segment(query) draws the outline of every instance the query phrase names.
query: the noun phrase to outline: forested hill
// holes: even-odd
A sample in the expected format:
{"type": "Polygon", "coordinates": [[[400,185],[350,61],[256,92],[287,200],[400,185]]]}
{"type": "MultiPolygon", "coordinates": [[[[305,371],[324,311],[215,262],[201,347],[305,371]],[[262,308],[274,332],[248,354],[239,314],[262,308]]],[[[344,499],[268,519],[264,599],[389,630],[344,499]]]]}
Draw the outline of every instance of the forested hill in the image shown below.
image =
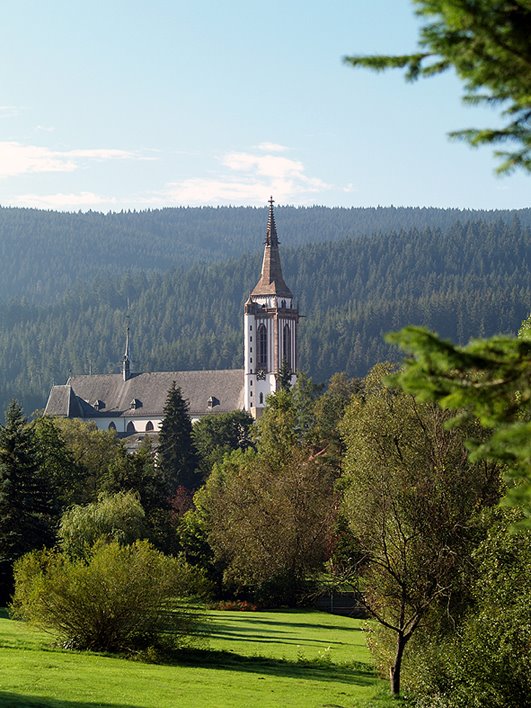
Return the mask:
{"type": "MultiPolygon", "coordinates": [[[[513,219],[455,224],[445,230],[434,228],[415,229],[281,249],[286,280],[299,299],[301,313],[306,316],[301,322],[300,367],[321,382],[334,372],[344,370],[351,375],[362,375],[376,361],[398,357],[383,341],[383,333],[409,323],[425,324],[458,341],[499,332],[514,333],[529,311],[531,287],[528,265],[530,258],[530,228],[513,219]]],[[[133,367],[136,371],[242,367],[242,306],[259,277],[261,248],[253,256],[212,263],[203,263],[162,272],[137,271],[115,278],[94,279],[52,304],[11,303],[0,306],[0,406],[14,396],[23,402],[27,412],[43,405],[52,382],[64,383],[69,373],[106,372],[117,371],[124,344],[124,324],[129,301],[133,348],[133,367]]]]}
{"type": "MultiPolygon", "coordinates": [[[[0,283],[0,301],[22,297],[31,302],[51,302],[74,288],[78,290],[92,289],[95,279],[115,278],[132,269],[163,271],[200,262],[209,262],[259,251],[265,234],[267,210],[241,207],[172,208],[150,211],[118,213],[61,213],[41,210],[0,207],[0,262],[3,268],[0,283]]],[[[277,207],[276,212],[280,238],[284,247],[387,233],[400,230],[438,228],[445,231],[455,224],[478,220],[491,224],[500,220],[510,223],[516,214],[522,225],[531,226],[531,209],[498,212],[424,208],[373,208],[277,207]]]]}

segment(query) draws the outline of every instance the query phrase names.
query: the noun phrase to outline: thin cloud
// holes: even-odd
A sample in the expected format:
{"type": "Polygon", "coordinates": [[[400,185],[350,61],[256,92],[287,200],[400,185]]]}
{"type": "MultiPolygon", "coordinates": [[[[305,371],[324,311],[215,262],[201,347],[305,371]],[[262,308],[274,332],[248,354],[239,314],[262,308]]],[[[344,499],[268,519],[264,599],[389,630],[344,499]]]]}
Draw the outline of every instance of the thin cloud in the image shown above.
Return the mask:
{"type": "Polygon", "coordinates": [[[32,173],[72,172],[80,168],[82,162],[88,160],[141,159],[151,159],[130,151],[114,149],[81,149],[65,151],[52,150],[46,147],[22,144],[14,141],[1,141],[0,146],[0,178],[12,177],[23,174],[32,173]]]}
{"type": "Polygon", "coordinates": [[[255,146],[258,150],[266,152],[285,152],[289,150],[288,147],[280,144],[269,142],[262,142],[255,146]]]}
{"type": "Polygon", "coordinates": [[[170,202],[177,204],[201,205],[206,204],[235,204],[252,205],[262,203],[273,193],[277,201],[292,203],[300,203],[317,193],[331,189],[331,185],[319,178],[308,176],[302,162],[274,154],[259,154],[252,152],[230,152],[220,158],[222,173],[211,178],[192,178],[169,183],[163,193],[153,197],[152,203],[170,202]]]}
{"type": "Polygon", "coordinates": [[[18,116],[20,113],[20,109],[18,106],[8,105],[0,105],[0,118],[9,118],[18,116]]]}
{"type": "Polygon", "coordinates": [[[152,157],[142,156],[137,153],[129,151],[117,149],[77,149],[75,150],[71,150],[65,153],[68,157],[101,160],[122,159],[153,160],[157,158],[152,157]]]}
{"type": "Polygon", "coordinates": [[[81,192],[77,193],[60,193],[43,195],[31,194],[18,195],[9,200],[10,205],[15,206],[23,206],[32,208],[62,210],[86,210],[94,208],[116,206],[118,202],[116,198],[100,195],[93,192],[81,192]]]}

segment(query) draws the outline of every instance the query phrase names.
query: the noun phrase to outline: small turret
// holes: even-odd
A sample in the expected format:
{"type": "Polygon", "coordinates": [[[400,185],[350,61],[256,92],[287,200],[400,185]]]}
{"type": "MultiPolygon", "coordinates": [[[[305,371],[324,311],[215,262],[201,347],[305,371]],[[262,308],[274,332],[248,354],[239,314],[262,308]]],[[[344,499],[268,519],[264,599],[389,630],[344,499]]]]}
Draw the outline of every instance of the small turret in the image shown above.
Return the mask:
{"type": "Polygon", "coordinates": [[[126,339],[124,355],[122,359],[122,372],[123,380],[126,381],[130,378],[131,374],[130,367],[129,338],[130,332],[129,317],[127,317],[126,332],[126,339]]]}

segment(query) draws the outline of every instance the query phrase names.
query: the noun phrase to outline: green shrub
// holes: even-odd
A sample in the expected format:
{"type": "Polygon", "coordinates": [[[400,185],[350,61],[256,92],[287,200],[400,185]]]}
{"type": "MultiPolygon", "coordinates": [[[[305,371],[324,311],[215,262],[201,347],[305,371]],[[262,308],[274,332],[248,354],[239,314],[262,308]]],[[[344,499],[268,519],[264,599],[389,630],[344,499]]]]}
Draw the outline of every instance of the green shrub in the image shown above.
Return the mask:
{"type": "Polygon", "coordinates": [[[102,494],[97,501],[86,505],[76,505],[63,514],[58,535],[61,546],[64,552],[73,557],[83,556],[98,540],[116,541],[122,544],[127,544],[146,536],[145,514],[137,495],[133,492],[129,491],[110,495],[102,494]]]}
{"type": "Polygon", "coordinates": [[[513,528],[523,515],[515,510],[497,508],[483,517],[492,521],[485,538],[470,557],[475,569],[475,581],[471,584],[472,599],[463,617],[457,619],[457,626],[443,633],[431,632],[424,628],[424,642],[413,646],[406,672],[406,686],[414,693],[418,708],[441,706],[448,708],[523,708],[531,705],[531,582],[529,571],[531,564],[531,534],[523,532],[514,533],[513,528]]]}
{"type": "Polygon", "coordinates": [[[137,651],[152,646],[167,649],[178,648],[190,635],[199,633],[201,619],[197,611],[192,611],[183,598],[207,594],[208,585],[203,576],[180,559],[165,556],[145,541],[138,541],[129,546],[122,546],[118,543],[96,543],[88,559],[74,559],[57,551],[33,552],[22,557],[15,565],[15,590],[12,605],[14,615],[56,635],[61,644],[66,647],[102,651],[137,651]]]}

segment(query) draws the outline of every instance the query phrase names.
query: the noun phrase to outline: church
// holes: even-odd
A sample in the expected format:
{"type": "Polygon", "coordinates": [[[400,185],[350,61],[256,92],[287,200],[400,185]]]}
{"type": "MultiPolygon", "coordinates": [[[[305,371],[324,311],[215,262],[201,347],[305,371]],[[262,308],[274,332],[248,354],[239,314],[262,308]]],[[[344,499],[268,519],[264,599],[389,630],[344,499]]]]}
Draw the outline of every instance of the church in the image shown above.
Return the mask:
{"type": "Polygon", "coordinates": [[[292,294],[283,277],[272,197],[269,201],[269,209],[263,258],[260,278],[244,305],[244,369],[207,371],[174,371],[133,373],[131,369],[129,332],[127,328],[125,349],[120,373],[71,376],[65,385],[52,386],[44,415],[79,419],[95,423],[100,430],[112,430],[122,437],[158,432],[163,418],[163,411],[168,392],[174,382],[188,402],[191,420],[199,420],[203,415],[245,410],[255,418],[259,417],[265,405],[267,396],[276,390],[279,371],[287,366],[293,384],[297,367],[297,332],[299,313],[292,294]]]}

